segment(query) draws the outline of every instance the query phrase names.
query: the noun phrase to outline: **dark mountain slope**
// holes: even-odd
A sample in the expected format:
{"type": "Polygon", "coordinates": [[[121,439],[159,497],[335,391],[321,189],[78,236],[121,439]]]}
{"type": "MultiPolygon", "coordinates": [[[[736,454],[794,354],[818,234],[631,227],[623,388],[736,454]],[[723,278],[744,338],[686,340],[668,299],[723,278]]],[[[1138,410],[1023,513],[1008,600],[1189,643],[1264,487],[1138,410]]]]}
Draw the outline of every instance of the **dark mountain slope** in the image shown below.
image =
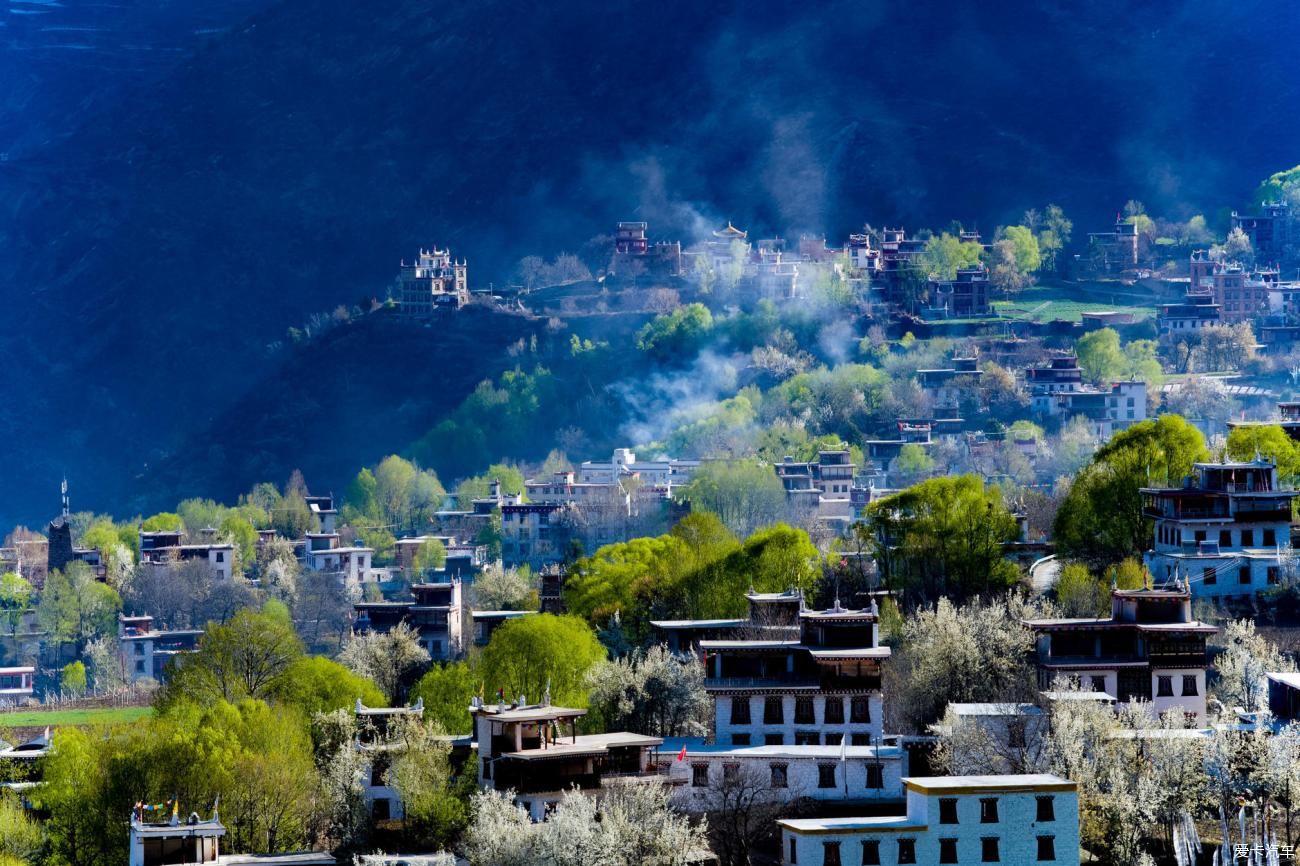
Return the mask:
{"type": "Polygon", "coordinates": [[[0,291],[12,316],[0,339],[0,460],[8,492],[0,522],[32,514],[35,498],[67,470],[94,507],[110,508],[133,487],[131,468],[178,447],[269,371],[264,346],[308,313],[384,291],[398,258],[435,241],[470,257],[474,283],[502,280],[520,255],[574,248],[621,217],[652,219],[657,233],[685,237],[727,216],[761,231],[823,230],[836,237],[863,220],[942,226],[954,217],[988,228],[1030,206],[1056,199],[1084,226],[1106,221],[1127,197],[1145,198],[1153,210],[1188,213],[1245,198],[1258,177],[1295,161],[1298,91],[1287,56],[1300,35],[1300,16],[1265,2],[959,4],[718,2],[523,4],[477,0],[443,4],[398,0],[360,6],[343,0],[284,0],[198,49],[172,74],[108,115],[79,117],[74,136],[0,164],[0,291]]]}

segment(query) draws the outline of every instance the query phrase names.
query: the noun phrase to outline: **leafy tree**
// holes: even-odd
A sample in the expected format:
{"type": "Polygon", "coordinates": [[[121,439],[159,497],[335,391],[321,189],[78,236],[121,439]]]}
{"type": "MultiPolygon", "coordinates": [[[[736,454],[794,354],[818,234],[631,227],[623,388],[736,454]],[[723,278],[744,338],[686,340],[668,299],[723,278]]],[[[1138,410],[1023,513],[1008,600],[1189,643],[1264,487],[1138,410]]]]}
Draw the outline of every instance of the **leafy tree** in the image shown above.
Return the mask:
{"type": "Polygon", "coordinates": [[[1109,327],[1086,333],[1076,341],[1076,350],[1079,364],[1088,380],[1094,383],[1103,383],[1121,379],[1129,365],[1121,348],[1118,333],[1109,327]]]}
{"type": "Polygon", "coordinates": [[[96,637],[116,632],[116,616],[121,609],[121,599],[111,587],[97,581],[88,566],[78,561],[73,561],[61,572],[57,570],[48,575],[37,606],[37,618],[41,627],[55,644],[73,644],[78,655],[88,642],[96,637]]]}
{"type": "Polygon", "coordinates": [[[241,569],[251,566],[257,558],[257,548],[258,534],[252,523],[243,515],[236,513],[228,513],[222,519],[219,525],[219,535],[224,539],[235,545],[239,565],[241,569]]]}
{"type": "Polygon", "coordinates": [[[307,715],[351,708],[359,698],[367,707],[387,707],[387,699],[374,682],[353,672],[340,663],[321,656],[301,656],[290,663],[275,692],[275,697],[280,701],[296,706],[307,715]]]}
{"type": "Polygon", "coordinates": [[[1056,600],[1064,615],[1070,617],[1094,617],[1103,616],[1110,608],[1110,598],[1109,587],[1088,571],[1087,567],[1080,563],[1067,563],[1062,568],[1055,587],[1056,600]]]}
{"type": "Polygon", "coordinates": [[[17,796],[6,792],[0,795],[0,861],[9,857],[13,866],[39,862],[44,852],[44,835],[39,824],[31,818],[17,796]]]}
{"type": "Polygon", "coordinates": [[[1276,646],[1258,633],[1252,620],[1243,619],[1230,622],[1217,639],[1225,648],[1215,659],[1214,668],[1217,675],[1213,690],[1225,707],[1242,706],[1248,713],[1266,707],[1268,696],[1266,672],[1294,670],[1294,665],[1283,657],[1276,646]]]}
{"type": "Polygon", "coordinates": [[[486,471],[479,475],[464,479],[456,488],[456,499],[461,508],[468,509],[474,499],[482,499],[490,496],[492,481],[500,482],[502,493],[506,495],[519,495],[525,492],[525,477],[519,468],[509,464],[497,463],[488,467],[486,471]]]}
{"type": "Polygon", "coordinates": [[[743,536],[779,520],[785,509],[785,493],[783,485],[770,466],[751,461],[711,461],[699,467],[687,488],[685,496],[693,508],[715,513],[732,532],[743,536]]]}
{"type": "Polygon", "coordinates": [[[378,484],[372,471],[368,468],[363,468],[349,485],[344,497],[343,518],[349,522],[355,522],[359,516],[375,521],[382,519],[378,498],[378,484]]]}
{"type": "Polygon", "coordinates": [[[1229,430],[1226,446],[1227,456],[1233,460],[1244,461],[1254,460],[1257,456],[1273,460],[1277,464],[1279,480],[1283,483],[1293,485],[1300,476],[1300,446],[1277,425],[1251,425],[1234,427],[1229,430]]]}
{"type": "Polygon", "coordinates": [[[279,535],[292,539],[300,539],[308,532],[319,527],[319,521],[310,509],[302,495],[294,491],[282,497],[271,514],[272,526],[279,535]]]}
{"type": "Polygon", "coordinates": [[[91,681],[98,692],[109,693],[122,689],[126,684],[122,663],[119,653],[119,643],[106,635],[91,642],[86,648],[85,658],[89,665],[91,681]]]}
{"type": "Polygon", "coordinates": [[[442,569],[445,564],[447,556],[446,546],[438,538],[431,538],[419,546],[412,559],[413,578],[421,578],[435,571],[442,569]]]}
{"type": "Polygon", "coordinates": [[[407,846],[417,850],[435,850],[448,846],[466,824],[467,818],[465,804],[455,796],[449,758],[451,745],[438,738],[444,732],[438,724],[400,716],[389,735],[395,757],[384,779],[397,790],[404,806],[405,815],[402,832],[407,846]]]}
{"type": "Polygon", "coordinates": [[[627,658],[599,663],[587,672],[591,709],[607,731],[628,731],[659,737],[703,736],[707,731],[712,703],[703,689],[704,671],[702,663],[694,656],[679,657],[671,653],[661,644],[644,652],[636,651],[627,658]]]}
{"type": "Polygon", "coordinates": [[[9,619],[10,632],[16,634],[24,612],[28,609],[34,594],[34,589],[30,583],[14,572],[6,572],[0,575],[0,609],[9,619]]]}
{"type": "Polygon", "coordinates": [[[217,529],[227,510],[225,507],[211,499],[191,498],[178,503],[177,512],[182,524],[186,529],[192,539],[197,542],[199,533],[205,529],[217,529]]]}
{"type": "Polygon", "coordinates": [[[565,602],[570,611],[594,623],[603,624],[617,612],[621,612],[628,628],[639,638],[648,634],[648,624],[655,601],[663,598],[667,587],[679,576],[677,567],[686,544],[674,535],[653,538],[647,537],[602,547],[592,556],[579,560],[571,570],[564,588],[565,602]]]}
{"type": "Polygon", "coordinates": [[[165,708],[179,701],[189,700],[200,704],[271,698],[287,688],[289,672],[303,653],[302,644],[287,617],[245,609],[235,614],[227,624],[210,624],[198,641],[197,649],[173,675],[160,698],[160,705],[165,708]]]}
{"type": "Polygon", "coordinates": [[[162,512],[147,518],[141,525],[142,530],[148,532],[166,531],[185,532],[185,526],[180,516],[175,513],[162,512]]]}
{"type": "Polygon", "coordinates": [[[935,462],[928,454],[923,446],[915,443],[909,443],[902,446],[899,453],[894,462],[894,471],[907,476],[917,476],[927,474],[933,471],[935,467],[935,462]]]}
{"type": "Polygon", "coordinates": [[[645,325],[637,334],[637,347],[653,357],[667,361],[683,361],[693,357],[702,339],[713,327],[713,318],[708,308],[699,303],[692,303],[679,308],[666,315],[661,315],[645,325]]]}
{"type": "Polygon", "coordinates": [[[1091,463],[1077,474],[1057,514],[1053,532],[1061,555],[1080,560],[1098,570],[1128,557],[1140,555],[1152,541],[1152,523],[1142,515],[1141,487],[1176,484],[1191,472],[1193,463],[1208,458],[1202,434],[1179,416],[1168,414],[1133,425],[1121,432],[1096,452],[1091,463]]]}
{"type": "Polygon", "coordinates": [[[83,695],[87,689],[87,674],[85,664],[79,660],[66,664],[62,670],[60,678],[60,688],[66,694],[77,696],[83,695]]]}
{"type": "Polygon", "coordinates": [[[498,564],[489,564],[476,576],[470,588],[471,606],[476,610],[515,610],[536,609],[533,596],[534,590],[531,574],[527,567],[506,569],[498,564]]]}
{"type": "Polygon", "coordinates": [[[443,664],[436,664],[420,678],[411,691],[411,699],[423,699],[425,710],[425,717],[452,734],[472,733],[472,723],[468,708],[478,688],[478,681],[469,663],[464,661],[443,664]]]}
{"type": "Polygon", "coordinates": [[[941,280],[954,280],[958,269],[972,267],[980,263],[982,252],[981,244],[973,241],[963,242],[957,237],[947,232],[933,236],[927,240],[923,251],[919,258],[920,267],[927,273],[941,280]]]}
{"type": "Polygon", "coordinates": [[[353,636],[343,648],[339,659],[353,672],[374,682],[390,701],[398,703],[403,700],[413,678],[430,660],[429,654],[420,643],[418,634],[405,621],[386,632],[367,632],[353,636]]]}
{"type": "Polygon", "coordinates": [[[905,623],[901,641],[890,664],[886,666],[887,730],[918,731],[941,718],[948,702],[1014,702],[1032,699],[1036,693],[1036,674],[1031,658],[1035,636],[1021,621],[1029,611],[1012,595],[986,602],[976,600],[960,608],[941,597],[935,607],[918,610],[905,623]]]}
{"type": "Polygon", "coordinates": [[[606,652],[589,626],[576,616],[559,616],[542,613],[508,621],[495,630],[481,657],[480,672],[489,690],[501,689],[510,701],[522,695],[533,701],[539,700],[549,685],[553,702],[557,705],[586,707],[585,675],[591,667],[605,658],[606,652]]]}
{"type": "Polygon", "coordinates": [[[1041,265],[1041,257],[1038,242],[1033,233],[1029,228],[1022,226],[1007,226],[1000,230],[1000,239],[1010,241],[1015,266],[1023,274],[1031,274],[1037,272],[1041,265]]]}
{"type": "Polygon", "coordinates": [[[874,551],[878,566],[887,586],[904,589],[926,599],[953,593],[961,595],[984,594],[1004,589],[1018,580],[1019,570],[1003,557],[1002,543],[1016,539],[1019,529],[1015,517],[1007,510],[998,487],[987,488],[975,475],[933,478],[869,505],[866,524],[861,530],[874,551]]]}

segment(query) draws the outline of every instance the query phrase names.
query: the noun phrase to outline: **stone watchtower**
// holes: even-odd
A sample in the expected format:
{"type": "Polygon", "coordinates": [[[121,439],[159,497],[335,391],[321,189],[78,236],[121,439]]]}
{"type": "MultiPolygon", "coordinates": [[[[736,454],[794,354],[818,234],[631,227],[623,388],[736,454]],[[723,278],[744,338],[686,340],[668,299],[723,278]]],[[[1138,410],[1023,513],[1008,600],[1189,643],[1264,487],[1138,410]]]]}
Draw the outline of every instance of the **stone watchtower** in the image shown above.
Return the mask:
{"type": "Polygon", "coordinates": [[[75,559],[72,540],[71,527],[69,521],[69,504],[67,480],[63,479],[61,487],[62,503],[62,514],[48,525],[47,532],[48,537],[47,574],[56,570],[63,571],[68,563],[75,559]]]}

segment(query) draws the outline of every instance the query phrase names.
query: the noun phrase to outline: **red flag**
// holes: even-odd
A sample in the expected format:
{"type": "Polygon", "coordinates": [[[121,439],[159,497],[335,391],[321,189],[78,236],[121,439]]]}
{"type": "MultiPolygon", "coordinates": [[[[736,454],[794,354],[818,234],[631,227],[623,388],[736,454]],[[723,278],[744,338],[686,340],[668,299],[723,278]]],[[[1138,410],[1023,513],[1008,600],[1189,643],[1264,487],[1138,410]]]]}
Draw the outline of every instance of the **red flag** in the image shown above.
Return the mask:
{"type": "Polygon", "coordinates": [[[687,750],[684,745],[676,757],[678,762],[684,761],[686,756],[687,750]]]}

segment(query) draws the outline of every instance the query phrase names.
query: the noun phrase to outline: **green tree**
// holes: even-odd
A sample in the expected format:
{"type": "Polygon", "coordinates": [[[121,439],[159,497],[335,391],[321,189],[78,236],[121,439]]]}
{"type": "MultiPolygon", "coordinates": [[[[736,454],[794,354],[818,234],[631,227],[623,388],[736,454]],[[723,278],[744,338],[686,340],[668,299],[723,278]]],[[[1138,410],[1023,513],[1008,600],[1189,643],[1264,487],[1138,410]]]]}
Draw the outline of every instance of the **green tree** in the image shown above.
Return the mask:
{"type": "Polygon", "coordinates": [[[425,717],[441,726],[446,731],[453,734],[465,734],[473,732],[468,708],[479,687],[475,672],[467,660],[436,665],[422,676],[411,691],[411,699],[423,699],[425,710],[425,717]]]}
{"type": "Polygon", "coordinates": [[[60,687],[63,692],[74,696],[82,696],[87,690],[87,671],[83,662],[77,660],[64,666],[61,672],[60,681],[60,687]]]}
{"type": "Polygon", "coordinates": [[[982,252],[981,244],[973,241],[963,242],[957,237],[947,232],[929,238],[920,257],[920,265],[924,272],[942,280],[954,280],[958,269],[972,267],[980,263],[982,252]]]}
{"type": "Polygon", "coordinates": [[[1070,617],[1095,617],[1104,615],[1110,608],[1109,586],[1104,584],[1081,563],[1067,563],[1062,568],[1055,587],[1056,600],[1064,615],[1070,617]]]}
{"type": "Polygon", "coordinates": [[[699,303],[692,303],[679,308],[668,314],[658,316],[642,328],[637,335],[637,347],[648,354],[659,359],[680,361],[693,357],[701,341],[713,329],[713,318],[708,308],[699,303]]]}
{"type": "Polygon", "coordinates": [[[895,471],[910,476],[926,474],[934,470],[935,462],[921,445],[914,443],[909,443],[902,446],[895,461],[895,471]]]}
{"type": "Polygon", "coordinates": [[[1152,524],[1142,513],[1141,487],[1176,485],[1191,472],[1193,463],[1209,458],[1201,433],[1179,416],[1168,414],[1133,425],[1121,432],[1095,453],[1092,462],[1077,474],[1056,516],[1054,533],[1059,553],[1066,557],[1081,560],[1097,571],[1131,556],[1139,556],[1152,542],[1152,524]]]}
{"type": "Polygon", "coordinates": [[[148,532],[166,531],[185,532],[185,526],[180,516],[175,513],[162,512],[147,518],[141,525],[142,530],[148,532]]]}
{"type": "Polygon", "coordinates": [[[656,603],[665,600],[668,590],[681,575],[679,565],[684,561],[686,544],[674,535],[646,537],[602,547],[591,556],[579,560],[571,570],[564,587],[565,603],[571,612],[603,627],[616,612],[621,614],[625,627],[637,640],[649,634],[649,620],[661,609],[656,603]]]}
{"type": "Polygon", "coordinates": [[[10,633],[16,634],[23,614],[30,606],[34,591],[32,585],[18,574],[13,572],[6,572],[0,575],[0,611],[9,618],[10,633]]]}
{"type": "Polygon", "coordinates": [[[1094,383],[1104,383],[1120,379],[1129,366],[1120,345],[1119,335],[1113,328],[1103,328],[1083,335],[1076,342],[1076,351],[1079,364],[1088,380],[1094,383]]]}
{"type": "Polygon", "coordinates": [[[279,679],[273,694],[277,700],[297,707],[306,715],[329,712],[338,709],[351,708],[359,698],[367,707],[387,707],[387,699],[372,680],[355,673],[340,663],[321,656],[301,656],[290,663],[283,677],[279,679]]]}
{"type": "Polygon", "coordinates": [[[997,592],[1013,584],[1019,576],[1018,568],[1004,558],[1002,545],[1018,537],[1018,522],[1005,506],[999,488],[985,486],[977,476],[965,475],[930,479],[870,504],[862,532],[873,550],[885,585],[930,599],[946,595],[960,596],[997,592]]]}
{"type": "Polygon", "coordinates": [[[267,699],[286,690],[289,672],[294,664],[303,654],[302,644],[287,617],[245,609],[235,614],[227,624],[210,623],[199,639],[197,649],[173,675],[160,699],[161,706],[166,707],[178,701],[187,700],[209,705],[219,700],[235,702],[248,698],[267,699]]]}
{"type": "Polygon", "coordinates": [[[402,831],[405,845],[414,850],[438,850],[447,848],[465,826],[469,817],[465,805],[455,794],[449,757],[451,745],[440,738],[444,730],[434,722],[400,716],[389,739],[394,757],[384,781],[396,788],[402,800],[405,814],[402,831]]]}
{"type": "Polygon", "coordinates": [[[700,466],[686,490],[685,497],[695,509],[707,511],[717,515],[730,530],[738,535],[745,536],[762,527],[775,523],[785,511],[785,493],[783,485],[771,467],[754,461],[711,461],[700,466]]]}
{"type": "Polygon", "coordinates": [[[584,677],[592,666],[605,658],[606,654],[595,633],[583,620],[571,615],[559,616],[543,613],[510,620],[495,630],[481,657],[480,671],[489,691],[502,690],[509,701],[513,701],[521,695],[534,702],[540,699],[549,684],[552,700],[555,705],[584,707],[588,704],[584,677]]]}
{"type": "Polygon", "coordinates": [[[431,538],[419,546],[412,559],[413,577],[420,578],[440,569],[445,565],[447,554],[445,545],[437,538],[431,538]]]}
{"type": "Polygon", "coordinates": [[[1294,485],[1300,477],[1300,446],[1277,425],[1247,425],[1234,427],[1229,430],[1226,446],[1227,457],[1239,461],[1248,461],[1261,457],[1273,460],[1277,464],[1279,480],[1285,484],[1294,485]]]}
{"type": "Polygon", "coordinates": [[[500,482],[502,493],[506,495],[522,495],[525,491],[525,477],[519,468],[509,464],[497,463],[488,467],[486,471],[476,476],[464,479],[456,488],[456,498],[459,507],[466,510],[470,508],[474,499],[484,499],[490,495],[492,482],[500,482]]]}
{"type": "Polygon", "coordinates": [[[219,527],[219,535],[235,545],[238,556],[238,562],[241,569],[251,566],[257,558],[257,548],[258,534],[252,523],[243,515],[232,512],[222,518],[219,527]]]}
{"type": "Polygon", "coordinates": [[[41,627],[55,644],[73,644],[78,656],[89,641],[99,636],[115,632],[117,615],[121,609],[121,599],[117,592],[105,584],[97,582],[93,573],[83,562],[73,561],[61,572],[57,570],[48,575],[37,606],[37,619],[41,627]]]}
{"type": "Polygon", "coordinates": [[[378,486],[373,472],[368,468],[363,468],[349,485],[345,493],[342,517],[349,522],[356,522],[359,517],[378,522],[381,518],[377,492],[378,486]]]}
{"type": "Polygon", "coordinates": [[[280,499],[271,515],[272,526],[279,535],[292,539],[300,539],[308,532],[318,528],[319,522],[300,493],[293,491],[280,499]]]}
{"type": "Polygon", "coordinates": [[[999,232],[1001,239],[1010,241],[1013,252],[1016,268],[1022,273],[1027,275],[1037,272],[1041,266],[1041,257],[1038,242],[1033,233],[1029,228],[1022,226],[1006,226],[999,232]]]}

